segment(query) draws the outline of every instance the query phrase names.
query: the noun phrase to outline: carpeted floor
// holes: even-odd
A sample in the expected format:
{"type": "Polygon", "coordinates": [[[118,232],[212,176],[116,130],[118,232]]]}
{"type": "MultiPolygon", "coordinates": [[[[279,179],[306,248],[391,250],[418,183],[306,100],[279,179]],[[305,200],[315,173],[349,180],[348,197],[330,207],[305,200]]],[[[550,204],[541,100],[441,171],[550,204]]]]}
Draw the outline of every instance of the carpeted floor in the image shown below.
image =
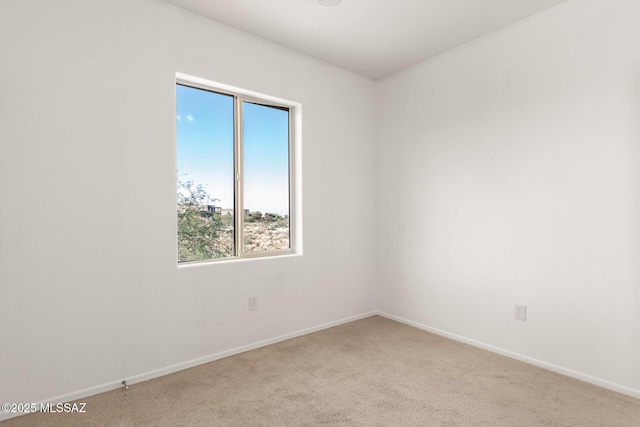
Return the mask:
{"type": "Polygon", "coordinates": [[[1,422],[0,427],[27,426],[387,426],[640,426],[640,400],[623,395],[376,316],[329,329],[196,367],[160,378],[85,399],[87,414],[33,414],[1,422]]]}

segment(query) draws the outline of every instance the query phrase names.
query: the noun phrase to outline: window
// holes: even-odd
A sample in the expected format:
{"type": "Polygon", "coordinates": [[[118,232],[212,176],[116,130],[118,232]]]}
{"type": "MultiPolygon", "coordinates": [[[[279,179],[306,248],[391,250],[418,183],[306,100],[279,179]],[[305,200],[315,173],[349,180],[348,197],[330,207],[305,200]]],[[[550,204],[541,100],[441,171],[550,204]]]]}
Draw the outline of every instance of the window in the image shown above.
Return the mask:
{"type": "Polygon", "coordinates": [[[199,262],[218,259],[241,258],[294,253],[293,222],[293,137],[294,107],[178,79],[176,85],[177,203],[178,263],[199,262]]]}

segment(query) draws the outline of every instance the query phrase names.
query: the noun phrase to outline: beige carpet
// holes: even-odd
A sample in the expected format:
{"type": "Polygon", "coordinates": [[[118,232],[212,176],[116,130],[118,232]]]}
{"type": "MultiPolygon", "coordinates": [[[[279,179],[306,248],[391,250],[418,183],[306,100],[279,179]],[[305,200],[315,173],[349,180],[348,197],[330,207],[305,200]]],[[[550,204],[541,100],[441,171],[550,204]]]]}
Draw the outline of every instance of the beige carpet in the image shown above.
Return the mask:
{"type": "Polygon", "coordinates": [[[86,414],[33,414],[5,421],[1,426],[376,426],[640,426],[640,400],[613,392],[438,336],[380,317],[371,317],[131,386],[128,390],[122,389],[79,400],[86,403],[86,414]]]}

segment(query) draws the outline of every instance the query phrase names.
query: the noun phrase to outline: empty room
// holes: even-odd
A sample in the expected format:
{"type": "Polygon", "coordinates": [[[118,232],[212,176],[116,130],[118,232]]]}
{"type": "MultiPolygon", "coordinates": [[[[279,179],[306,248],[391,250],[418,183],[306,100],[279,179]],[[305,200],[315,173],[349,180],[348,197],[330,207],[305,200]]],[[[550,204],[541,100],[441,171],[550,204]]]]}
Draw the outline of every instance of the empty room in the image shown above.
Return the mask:
{"type": "Polygon", "coordinates": [[[627,0],[0,0],[0,383],[0,426],[540,426],[640,426],[640,48],[640,1],[627,0]]]}

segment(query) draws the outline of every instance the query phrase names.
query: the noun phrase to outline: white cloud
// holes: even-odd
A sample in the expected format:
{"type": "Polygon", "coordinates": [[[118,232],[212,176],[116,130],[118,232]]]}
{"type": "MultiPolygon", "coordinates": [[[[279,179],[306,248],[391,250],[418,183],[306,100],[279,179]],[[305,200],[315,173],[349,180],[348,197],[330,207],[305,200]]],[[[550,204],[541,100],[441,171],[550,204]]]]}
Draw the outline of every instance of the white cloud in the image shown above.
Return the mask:
{"type": "Polygon", "coordinates": [[[187,115],[186,117],[189,122],[193,122],[194,121],[194,117],[191,115],[187,115]]]}
{"type": "Polygon", "coordinates": [[[176,117],[179,122],[181,120],[181,116],[179,115],[176,116],[176,117]]]}

